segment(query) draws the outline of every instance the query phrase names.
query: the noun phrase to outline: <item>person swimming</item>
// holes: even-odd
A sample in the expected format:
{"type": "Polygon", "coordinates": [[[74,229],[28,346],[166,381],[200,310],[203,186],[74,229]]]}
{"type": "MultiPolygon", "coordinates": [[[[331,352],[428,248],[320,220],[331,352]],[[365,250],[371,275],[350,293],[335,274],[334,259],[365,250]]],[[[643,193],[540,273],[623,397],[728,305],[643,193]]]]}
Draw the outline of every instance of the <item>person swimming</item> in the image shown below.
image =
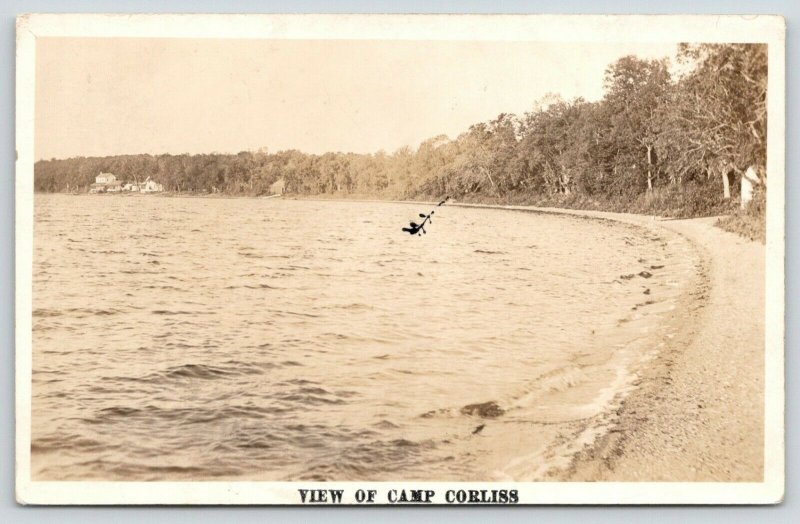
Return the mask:
{"type": "MultiPolygon", "coordinates": [[[[435,212],[433,209],[427,216],[423,213],[419,213],[419,217],[424,219],[421,224],[417,224],[416,222],[412,221],[410,222],[409,227],[402,228],[402,231],[406,232],[413,236],[414,235],[419,235],[426,234],[424,227],[426,223],[431,222],[431,217],[435,212]]],[[[447,202],[450,198],[448,195],[446,198],[438,203],[436,207],[441,206],[447,202]]]]}
{"type": "Polygon", "coordinates": [[[411,226],[402,228],[403,231],[408,233],[412,235],[419,234],[420,229],[424,234],[425,232],[424,227],[424,223],[419,225],[412,221],[411,223],[410,221],[410,225],[411,226]]]}

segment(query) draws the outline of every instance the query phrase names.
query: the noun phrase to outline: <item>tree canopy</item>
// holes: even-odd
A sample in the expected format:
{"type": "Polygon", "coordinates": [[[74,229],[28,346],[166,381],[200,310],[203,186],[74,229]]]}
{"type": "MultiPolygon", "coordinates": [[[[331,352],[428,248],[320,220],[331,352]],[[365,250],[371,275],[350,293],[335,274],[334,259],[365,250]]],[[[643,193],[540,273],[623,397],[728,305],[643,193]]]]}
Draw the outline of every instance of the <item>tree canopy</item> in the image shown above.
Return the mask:
{"type": "Polygon", "coordinates": [[[100,172],[111,172],[124,181],[141,181],[149,176],[174,192],[264,195],[275,181],[284,180],[287,193],[301,195],[367,195],[379,198],[437,198],[446,194],[462,199],[561,204],[627,210],[679,201],[678,214],[709,213],[727,205],[730,184],[751,166],[766,183],[767,75],[767,47],[759,44],[681,44],[677,52],[681,74],[672,74],[668,60],[646,60],[632,56],[622,57],[605,69],[605,97],[593,103],[579,98],[568,102],[552,94],[534,103],[531,111],[521,115],[504,113],[489,121],[477,123],[455,138],[437,136],[422,142],[418,148],[403,147],[391,153],[381,151],[371,154],[333,152],[317,155],[292,150],[270,153],[264,150],[234,154],[130,155],[38,161],[35,166],[35,190],[51,192],[85,192],[100,172]]]}

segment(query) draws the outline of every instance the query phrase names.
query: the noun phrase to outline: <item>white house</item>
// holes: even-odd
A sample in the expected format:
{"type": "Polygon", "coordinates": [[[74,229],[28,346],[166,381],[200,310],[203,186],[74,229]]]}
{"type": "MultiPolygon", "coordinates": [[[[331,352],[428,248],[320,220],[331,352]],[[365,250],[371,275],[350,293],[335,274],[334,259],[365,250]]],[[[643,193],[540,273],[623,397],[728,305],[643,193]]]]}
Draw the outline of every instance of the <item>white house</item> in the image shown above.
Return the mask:
{"type": "Polygon", "coordinates": [[[96,178],[96,182],[90,186],[90,193],[95,193],[118,192],[122,190],[122,184],[117,180],[116,176],[110,173],[105,173],[101,172],[96,178]]]}
{"type": "Polygon", "coordinates": [[[96,178],[96,184],[107,184],[112,183],[118,181],[115,175],[111,173],[105,173],[101,172],[96,178]]]}
{"type": "Polygon", "coordinates": [[[149,177],[141,184],[128,182],[123,184],[114,174],[101,172],[96,178],[96,182],[90,186],[90,193],[125,192],[141,192],[145,193],[158,192],[162,192],[164,189],[162,184],[156,182],[149,177]]]}
{"type": "Polygon", "coordinates": [[[140,187],[140,191],[145,193],[152,192],[163,192],[163,185],[154,181],[148,176],[145,181],[140,187]]]}

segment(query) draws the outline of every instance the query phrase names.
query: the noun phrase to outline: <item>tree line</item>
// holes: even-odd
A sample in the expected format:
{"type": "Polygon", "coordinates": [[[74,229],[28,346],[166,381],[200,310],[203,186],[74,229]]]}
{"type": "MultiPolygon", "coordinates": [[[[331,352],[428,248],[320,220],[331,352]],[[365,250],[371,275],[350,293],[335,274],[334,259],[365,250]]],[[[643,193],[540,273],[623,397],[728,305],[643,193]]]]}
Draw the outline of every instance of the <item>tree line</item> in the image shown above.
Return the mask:
{"type": "Polygon", "coordinates": [[[491,120],[473,125],[454,140],[442,135],[428,139],[415,149],[404,147],[392,153],[361,154],[333,152],[318,155],[292,150],[270,153],[264,150],[234,154],[133,155],[43,160],[35,164],[35,190],[45,192],[84,192],[102,170],[125,180],[144,180],[148,175],[164,185],[166,191],[247,195],[268,195],[274,182],[282,180],[289,195],[354,195],[396,199],[454,197],[462,200],[546,204],[691,216],[729,209],[742,175],[750,167],[766,185],[767,73],[767,47],[760,44],[680,44],[677,53],[677,73],[671,72],[668,60],[647,60],[632,56],[622,57],[605,70],[603,99],[592,103],[579,98],[568,102],[555,95],[545,96],[523,115],[503,113],[491,120]]]}

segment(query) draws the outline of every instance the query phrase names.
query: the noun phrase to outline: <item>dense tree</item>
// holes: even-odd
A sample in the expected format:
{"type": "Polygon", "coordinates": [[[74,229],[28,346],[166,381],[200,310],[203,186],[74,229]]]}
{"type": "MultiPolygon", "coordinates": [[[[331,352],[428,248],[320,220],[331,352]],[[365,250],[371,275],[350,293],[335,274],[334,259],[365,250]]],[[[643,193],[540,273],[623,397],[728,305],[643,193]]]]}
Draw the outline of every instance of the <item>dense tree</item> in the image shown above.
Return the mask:
{"type": "Polygon", "coordinates": [[[730,172],[740,175],[750,166],[763,178],[766,173],[766,134],[767,52],[766,45],[746,44],[704,44],[695,46],[682,45],[678,54],[681,59],[695,64],[695,68],[672,87],[668,99],[658,110],[664,125],[658,139],[671,154],[669,166],[673,180],[680,180],[687,174],[705,173],[707,177],[721,176],[725,199],[730,197],[730,172]]]}
{"type": "Polygon", "coordinates": [[[659,129],[657,110],[665,96],[670,80],[666,60],[655,60],[645,61],[632,56],[627,56],[619,60],[607,69],[605,80],[606,92],[603,109],[607,113],[609,126],[605,139],[613,142],[617,149],[616,165],[622,167],[621,174],[632,175],[624,183],[640,187],[642,180],[646,181],[646,188],[651,191],[656,170],[654,149],[659,129]]]}
{"type": "Polygon", "coordinates": [[[566,100],[548,94],[522,116],[504,113],[489,121],[477,123],[454,139],[441,135],[422,142],[416,150],[405,146],[392,153],[361,154],[333,152],[315,156],[292,150],[270,153],[264,150],[234,154],[130,155],[40,161],[35,164],[35,190],[85,192],[100,171],[112,172],[124,180],[141,182],[149,176],[162,183],[167,191],[256,195],[268,194],[273,183],[283,179],[287,192],[300,195],[330,194],[343,195],[359,194],[382,198],[413,198],[449,195],[464,199],[510,200],[561,205],[655,211],[658,203],[669,213],[695,214],[722,211],[731,192],[729,173],[740,175],[750,168],[766,181],[767,59],[766,46],[751,44],[680,45],[678,54],[681,73],[673,80],[667,60],[643,60],[629,55],[608,66],[604,77],[605,95],[600,101],[566,100]]]}

